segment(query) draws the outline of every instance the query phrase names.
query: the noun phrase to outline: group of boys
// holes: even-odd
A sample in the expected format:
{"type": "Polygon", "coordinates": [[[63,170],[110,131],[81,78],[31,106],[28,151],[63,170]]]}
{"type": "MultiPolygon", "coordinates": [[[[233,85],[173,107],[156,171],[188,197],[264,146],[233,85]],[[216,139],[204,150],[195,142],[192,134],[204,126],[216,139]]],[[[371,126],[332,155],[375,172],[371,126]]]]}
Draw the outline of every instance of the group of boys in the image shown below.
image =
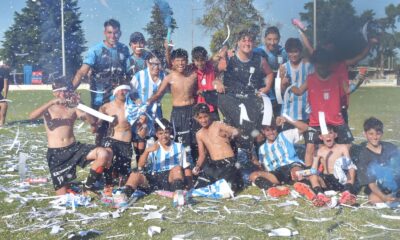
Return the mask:
{"type": "MultiPolygon", "coordinates": [[[[192,52],[193,65],[188,64],[188,53],[182,49],[171,50],[166,43],[168,74],[164,74],[158,51],[145,51],[145,40],[141,33],[132,33],[130,42],[133,53],[130,58],[128,48],[118,42],[121,32],[119,22],[112,19],[105,22],[104,29],[105,40],[90,50],[72,82],[73,88],[77,87],[84,76],[89,75],[92,94],[91,106],[105,114],[114,117],[114,121],[108,124],[76,109],[73,103],[80,101],[70,91],[68,84],[56,83],[52,85],[55,98],[31,113],[31,119],[44,116],[49,148],[47,155],[50,171],[57,194],[65,194],[68,190],[68,183],[75,178],[75,166],[85,166],[89,161],[94,160],[84,188],[85,192],[96,192],[94,183],[104,175],[105,181],[104,194],[111,197],[115,179],[120,176],[120,185],[124,185],[124,198],[130,197],[136,189],[152,190],[161,189],[173,191],[192,188],[196,179],[206,178],[211,183],[224,178],[235,192],[241,191],[247,179],[275,198],[289,193],[289,188],[281,184],[294,184],[294,189],[318,206],[329,204],[330,200],[323,192],[327,190],[341,191],[340,204],[356,204],[356,180],[358,175],[361,185],[366,185],[371,202],[388,202],[398,200],[400,178],[396,172],[389,188],[373,166],[394,164],[398,151],[393,144],[379,142],[383,132],[383,124],[373,117],[365,121],[364,130],[368,142],[362,151],[357,166],[351,160],[349,151],[353,138],[342,113],[343,106],[347,107],[350,90],[348,77],[330,50],[324,48],[312,50],[311,63],[302,57],[303,46],[300,39],[290,38],[282,49],[279,44],[279,30],[275,27],[268,28],[265,35],[266,45],[254,49],[254,35],[246,30],[239,33],[236,47],[233,52],[224,48],[209,60],[204,47],[195,47],[192,52]],[[87,120],[98,135],[98,146],[77,143],[73,133],[73,124],[77,117],[87,120]],[[162,118],[161,98],[169,87],[172,97],[171,121],[162,118]],[[299,157],[297,144],[304,136],[306,152],[304,161],[299,157]],[[134,143],[137,160],[137,168],[130,170],[134,143]],[[237,159],[239,155],[245,156],[247,164],[240,166],[237,159]],[[278,70],[281,81],[274,83],[274,70],[278,70]],[[250,171],[249,179],[242,178],[244,171],[250,171]],[[225,121],[220,123],[218,111],[222,113],[225,121]],[[149,141],[150,136],[157,140],[149,141]]],[[[307,40],[302,32],[303,43],[307,46],[307,40]]]]}

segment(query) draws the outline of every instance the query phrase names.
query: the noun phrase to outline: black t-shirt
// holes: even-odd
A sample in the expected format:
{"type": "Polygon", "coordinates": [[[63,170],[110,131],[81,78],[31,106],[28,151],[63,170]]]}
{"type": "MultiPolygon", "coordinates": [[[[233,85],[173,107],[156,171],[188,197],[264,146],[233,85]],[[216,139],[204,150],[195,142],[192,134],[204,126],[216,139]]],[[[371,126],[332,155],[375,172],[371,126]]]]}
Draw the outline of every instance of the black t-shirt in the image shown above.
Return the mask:
{"type": "Polygon", "coordinates": [[[359,161],[357,164],[358,169],[357,174],[360,185],[367,185],[376,181],[383,177],[387,177],[391,178],[391,176],[387,176],[388,174],[395,175],[395,171],[399,171],[398,167],[400,164],[399,151],[396,145],[388,142],[381,142],[382,150],[380,154],[375,153],[370,150],[366,147],[361,150],[359,157],[359,161]]]}
{"type": "Polygon", "coordinates": [[[227,92],[238,93],[242,92],[245,93],[254,93],[254,91],[265,86],[264,78],[265,78],[261,62],[261,56],[255,53],[254,52],[250,60],[246,62],[242,62],[236,55],[229,59],[227,69],[224,75],[224,85],[227,89],[226,90],[227,92]]]}
{"type": "Polygon", "coordinates": [[[3,90],[4,86],[4,81],[5,79],[9,79],[9,76],[10,72],[7,68],[3,67],[0,67],[0,94],[3,90]]]}

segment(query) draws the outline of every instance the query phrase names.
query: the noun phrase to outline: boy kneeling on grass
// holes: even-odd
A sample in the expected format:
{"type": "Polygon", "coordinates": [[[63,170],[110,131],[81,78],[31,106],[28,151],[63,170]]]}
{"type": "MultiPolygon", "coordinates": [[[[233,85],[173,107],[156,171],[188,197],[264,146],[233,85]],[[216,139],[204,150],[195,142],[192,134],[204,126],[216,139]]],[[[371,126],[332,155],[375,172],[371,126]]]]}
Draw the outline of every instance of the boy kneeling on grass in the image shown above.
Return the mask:
{"type": "Polygon", "coordinates": [[[131,173],[127,181],[121,198],[125,199],[115,201],[125,205],[127,199],[138,187],[142,187],[149,191],[156,190],[166,190],[170,191],[181,190],[185,189],[185,179],[187,187],[191,188],[191,163],[188,162],[184,146],[180,143],[174,142],[170,139],[173,134],[172,125],[167,119],[161,119],[162,126],[156,123],[155,126],[156,136],[157,140],[154,145],[148,146],[140,157],[138,165],[138,171],[131,173]]]}
{"type": "Polygon", "coordinates": [[[266,139],[265,143],[261,145],[258,151],[258,160],[253,157],[253,163],[257,166],[257,170],[251,173],[250,180],[261,189],[268,189],[267,192],[271,197],[277,197],[289,194],[289,188],[281,186],[277,187],[278,185],[291,183],[294,181],[303,180],[297,176],[296,172],[304,169],[303,161],[299,159],[294,148],[294,144],[302,139],[302,134],[307,130],[308,126],[307,124],[301,121],[291,121],[284,117],[276,117],[276,124],[273,118],[271,124],[262,126],[262,132],[266,139]],[[277,127],[282,125],[286,122],[296,127],[297,128],[286,130],[278,134],[277,127]]]}
{"type": "Polygon", "coordinates": [[[339,202],[343,204],[353,205],[356,204],[356,192],[354,185],[357,168],[351,160],[350,157],[347,145],[343,144],[337,144],[335,140],[337,136],[336,130],[333,126],[328,126],[328,134],[323,134],[321,133],[319,137],[323,144],[320,144],[313,161],[313,165],[312,168],[316,170],[321,165],[323,169],[322,176],[314,175],[310,176],[310,180],[313,187],[314,192],[316,192],[322,202],[315,202],[315,206],[323,205],[331,201],[323,195],[323,190],[328,190],[341,191],[342,193],[339,202]]]}
{"type": "Polygon", "coordinates": [[[194,117],[201,127],[201,128],[196,134],[196,138],[198,145],[199,156],[195,167],[193,170],[193,175],[198,175],[202,169],[204,171],[205,177],[212,182],[215,182],[221,179],[225,179],[229,183],[232,190],[236,192],[243,188],[243,183],[240,171],[236,166],[237,160],[234,152],[230,144],[231,139],[239,135],[239,130],[220,121],[214,121],[210,114],[210,111],[207,105],[203,103],[198,103],[194,109],[194,117]],[[206,156],[208,152],[210,159],[206,164],[206,156]]]}
{"type": "Polygon", "coordinates": [[[55,98],[46,103],[30,113],[29,117],[31,120],[39,118],[43,116],[48,140],[47,160],[53,184],[57,195],[63,195],[70,191],[70,182],[76,178],[76,167],[79,166],[83,168],[91,163],[90,171],[86,181],[83,187],[83,193],[86,195],[99,196],[93,184],[101,177],[103,172],[111,166],[112,158],[113,155],[111,149],[88,144],[83,144],[77,141],[74,135],[73,128],[75,122],[78,118],[87,121],[92,127],[94,133],[96,129],[96,122],[95,118],[79,110],[74,106],[78,104],[79,99],[76,94],[68,91],[66,82],[62,81],[57,81],[52,84],[53,94],[55,98]]]}
{"type": "Polygon", "coordinates": [[[368,141],[366,147],[361,150],[359,158],[358,166],[360,170],[358,177],[361,186],[366,186],[365,191],[368,196],[370,203],[383,203],[400,202],[400,152],[397,146],[391,143],[381,141],[383,134],[383,124],[378,118],[370,117],[364,121],[364,135],[368,141]]]}

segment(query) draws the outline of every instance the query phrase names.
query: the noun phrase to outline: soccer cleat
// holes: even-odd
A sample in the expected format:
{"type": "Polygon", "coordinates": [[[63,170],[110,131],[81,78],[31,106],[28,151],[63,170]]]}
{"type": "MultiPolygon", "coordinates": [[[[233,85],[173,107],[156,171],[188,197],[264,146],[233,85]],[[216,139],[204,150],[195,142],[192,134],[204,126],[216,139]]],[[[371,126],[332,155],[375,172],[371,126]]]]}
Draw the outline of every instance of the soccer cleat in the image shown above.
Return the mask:
{"type": "Polygon", "coordinates": [[[344,191],[341,196],[339,200],[339,203],[342,204],[351,205],[355,205],[357,200],[357,197],[353,194],[352,194],[348,191],[344,191]]]}
{"type": "Polygon", "coordinates": [[[103,194],[108,197],[112,197],[113,189],[113,185],[107,185],[104,187],[103,194]]]}
{"type": "Polygon", "coordinates": [[[295,191],[299,193],[300,195],[305,196],[308,200],[312,201],[316,196],[316,195],[312,189],[306,184],[300,182],[296,182],[293,186],[294,186],[295,191]]]}
{"type": "Polygon", "coordinates": [[[272,197],[277,198],[283,196],[289,195],[290,191],[290,189],[288,187],[284,186],[279,186],[275,187],[271,187],[267,189],[267,194],[272,197]]]}
{"type": "Polygon", "coordinates": [[[331,200],[330,198],[326,196],[322,193],[318,193],[320,194],[317,194],[315,198],[311,201],[313,201],[313,205],[318,207],[322,207],[329,204],[331,200]]]}

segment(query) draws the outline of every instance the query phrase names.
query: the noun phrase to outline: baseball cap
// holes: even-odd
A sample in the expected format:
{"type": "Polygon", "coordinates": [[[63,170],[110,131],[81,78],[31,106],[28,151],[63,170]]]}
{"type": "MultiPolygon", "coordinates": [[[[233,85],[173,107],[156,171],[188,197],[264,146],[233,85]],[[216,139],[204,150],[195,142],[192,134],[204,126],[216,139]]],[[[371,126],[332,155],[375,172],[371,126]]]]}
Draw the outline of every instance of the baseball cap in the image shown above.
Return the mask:
{"type": "Polygon", "coordinates": [[[130,43],[135,42],[135,43],[138,42],[145,42],[145,39],[143,34],[139,32],[135,32],[131,34],[130,37],[130,43]]]}

